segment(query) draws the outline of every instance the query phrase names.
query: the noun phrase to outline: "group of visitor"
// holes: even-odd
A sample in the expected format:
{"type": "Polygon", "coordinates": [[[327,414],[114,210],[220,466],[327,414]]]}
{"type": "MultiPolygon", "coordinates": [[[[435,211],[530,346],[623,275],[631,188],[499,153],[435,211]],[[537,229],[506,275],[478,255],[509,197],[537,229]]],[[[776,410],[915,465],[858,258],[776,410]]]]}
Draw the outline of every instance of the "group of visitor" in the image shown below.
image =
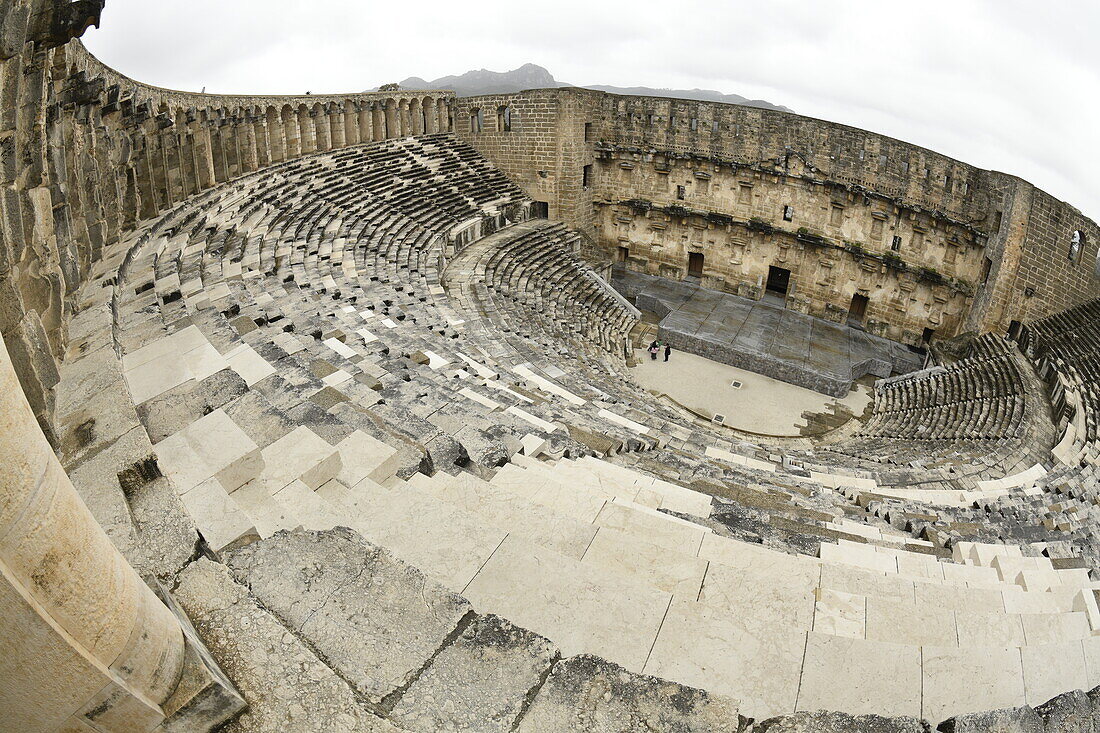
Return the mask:
{"type": "Polygon", "coordinates": [[[655,339],[648,348],[652,360],[656,360],[659,353],[663,348],[664,356],[664,361],[668,362],[671,351],[671,347],[668,342],[663,342],[655,339]]]}

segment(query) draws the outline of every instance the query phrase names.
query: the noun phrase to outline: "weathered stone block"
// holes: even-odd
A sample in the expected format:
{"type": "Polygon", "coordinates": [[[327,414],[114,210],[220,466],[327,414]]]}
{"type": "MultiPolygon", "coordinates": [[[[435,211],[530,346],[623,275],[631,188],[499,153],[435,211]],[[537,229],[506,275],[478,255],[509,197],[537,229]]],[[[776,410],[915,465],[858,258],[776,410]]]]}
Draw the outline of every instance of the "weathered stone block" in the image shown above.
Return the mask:
{"type": "Polygon", "coordinates": [[[616,733],[648,730],[681,733],[733,733],[740,729],[736,703],[731,699],[657,678],[634,673],[597,657],[582,654],[559,662],[537,694],[517,730],[523,733],[540,733],[544,731],[585,731],[593,733],[616,733]]]}
{"type": "Polygon", "coordinates": [[[471,607],[465,600],[427,579],[420,571],[394,558],[389,552],[364,541],[358,534],[344,527],[322,532],[283,532],[230,553],[226,561],[237,580],[244,582],[264,605],[304,637],[357,691],[377,704],[415,678],[427,661],[445,642],[471,607]]]}
{"type": "Polygon", "coordinates": [[[451,644],[443,649],[427,669],[402,696],[392,712],[393,721],[412,731],[429,733],[440,730],[511,731],[514,722],[526,703],[529,692],[536,688],[559,653],[550,641],[534,633],[515,626],[498,616],[477,616],[451,644]]]}
{"type": "Polygon", "coordinates": [[[891,718],[874,715],[852,715],[836,712],[800,712],[769,719],[758,723],[753,728],[753,733],[929,733],[928,722],[912,717],[901,717],[891,718]]]}

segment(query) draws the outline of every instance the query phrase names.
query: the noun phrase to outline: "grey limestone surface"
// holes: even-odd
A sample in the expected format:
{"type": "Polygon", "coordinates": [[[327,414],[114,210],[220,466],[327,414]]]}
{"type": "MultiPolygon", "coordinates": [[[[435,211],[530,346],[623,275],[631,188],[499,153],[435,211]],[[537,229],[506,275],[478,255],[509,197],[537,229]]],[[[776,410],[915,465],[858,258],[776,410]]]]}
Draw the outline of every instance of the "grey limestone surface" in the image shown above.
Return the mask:
{"type": "Polygon", "coordinates": [[[206,559],[200,559],[182,572],[174,594],[214,656],[249,704],[249,709],[222,729],[226,733],[285,733],[289,731],[314,731],[390,733],[400,730],[366,710],[351,687],[311,651],[308,646],[257,603],[244,586],[235,582],[225,567],[206,559]]]}
{"type": "Polygon", "coordinates": [[[441,648],[470,609],[468,602],[426,578],[420,571],[395,559],[388,551],[369,544],[350,529],[339,527],[327,532],[280,532],[264,541],[246,546],[228,555],[227,564],[238,581],[247,585],[254,595],[286,625],[307,638],[329,664],[375,705],[413,681],[428,659],[441,648]]]}
{"type": "Polygon", "coordinates": [[[752,729],[753,733],[928,733],[929,729],[927,722],[914,717],[884,717],[876,715],[850,715],[845,713],[818,711],[814,712],[801,712],[769,719],[758,723],[752,729]]]}
{"type": "Polygon", "coordinates": [[[922,357],[902,345],[849,326],[835,323],[784,308],[766,298],[759,301],[703,288],[693,284],[627,271],[616,271],[612,285],[643,309],[665,314],[659,323],[659,336],[678,349],[835,396],[846,394],[852,381],[868,374],[884,377],[921,367],[922,357]]]}
{"type": "Polygon", "coordinates": [[[516,730],[522,733],[542,733],[548,731],[588,731],[592,733],[626,733],[634,731],[660,731],[670,733],[735,732],[740,729],[736,702],[728,698],[650,676],[633,673],[603,659],[588,655],[580,655],[563,660],[555,667],[516,730]]]}
{"type": "Polygon", "coordinates": [[[434,659],[431,665],[408,689],[392,711],[391,719],[410,730],[428,733],[440,730],[509,732],[523,709],[529,693],[537,687],[558,655],[556,647],[544,637],[518,627],[495,615],[478,616],[457,638],[434,659]]]}

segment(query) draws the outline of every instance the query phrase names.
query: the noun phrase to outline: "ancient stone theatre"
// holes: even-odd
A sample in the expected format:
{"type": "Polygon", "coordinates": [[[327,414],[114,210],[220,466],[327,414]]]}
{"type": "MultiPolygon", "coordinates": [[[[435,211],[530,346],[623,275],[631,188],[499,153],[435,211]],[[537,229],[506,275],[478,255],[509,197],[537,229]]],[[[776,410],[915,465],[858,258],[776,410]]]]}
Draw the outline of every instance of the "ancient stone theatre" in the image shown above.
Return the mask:
{"type": "Polygon", "coordinates": [[[1100,726],[1100,476],[1100,228],[1076,209],[1023,180],[868,131],[766,108],[561,88],[484,96],[402,89],[350,95],[224,96],[166,90],[129,79],[96,60],[78,38],[99,20],[104,0],[2,0],[0,14],[0,723],[2,731],[661,731],[750,733],[808,731],[1086,731],[1100,726]],[[645,353],[652,341],[669,348],[668,362],[645,353]]]}

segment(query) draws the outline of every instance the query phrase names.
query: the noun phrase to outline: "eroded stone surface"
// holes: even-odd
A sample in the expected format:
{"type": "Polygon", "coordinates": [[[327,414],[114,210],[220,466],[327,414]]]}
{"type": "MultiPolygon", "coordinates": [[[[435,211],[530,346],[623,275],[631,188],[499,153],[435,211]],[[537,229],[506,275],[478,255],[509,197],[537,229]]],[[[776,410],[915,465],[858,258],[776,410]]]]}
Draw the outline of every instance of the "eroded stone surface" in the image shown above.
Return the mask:
{"type": "Polygon", "coordinates": [[[731,699],[645,675],[635,674],[597,657],[582,655],[565,659],[557,664],[517,729],[524,733],[541,733],[545,731],[590,731],[594,733],[625,733],[629,731],[666,731],[670,733],[734,732],[739,730],[738,705],[731,699]]]}
{"type": "Polygon", "coordinates": [[[287,731],[363,731],[386,733],[398,730],[365,710],[350,686],[330,669],[298,638],[261,607],[245,587],[235,582],[225,567],[201,558],[182,572],[175,595],[214,656],[248,702],[249,709],[223,729],[229,733],[283,733],[287,731]]]}
{"type": "Polygon", "coordinates": [[[781,716],[763,721],[755,725],[752,733],[928,733],[929,729],[925,721],[912,717],[888,718],[876,715],[852,715],[834,712],[801,712],[790,715],[781,716]]]}
{"type": "Polygon", "coordinates": [[[406,691],[392,712],[392,719],[410,730],[428,733],[440,730],[467,731],[509,731],[525,703],[529,691],[536,687],[558,653],[552,643],[543,637],[518,627],[497,616],[479,616],[447,647],[434,659],[431,665],[406,691]]]}
{"type": "Polygon", "coordinates": [[[375,703],[409,682],[446,640],[471,607],[463,598],[446,591],[414,568],[395,559],[389,552],[370,544],[349,529],[340,527],[329,531],[285,531],[230,553],[226,561],[234,576],[289,627],[304,637],[342,677],[355,686],[357,692],[375,703]]]}
{"type": "Polygon", "coordinates": [[[1042,720],[1031,707],[1024,706],[1016,708],[987,711],[958,716],[943,722],[935,729],[940,733],[1045,733],[1045,727],[1042,720]]]}

